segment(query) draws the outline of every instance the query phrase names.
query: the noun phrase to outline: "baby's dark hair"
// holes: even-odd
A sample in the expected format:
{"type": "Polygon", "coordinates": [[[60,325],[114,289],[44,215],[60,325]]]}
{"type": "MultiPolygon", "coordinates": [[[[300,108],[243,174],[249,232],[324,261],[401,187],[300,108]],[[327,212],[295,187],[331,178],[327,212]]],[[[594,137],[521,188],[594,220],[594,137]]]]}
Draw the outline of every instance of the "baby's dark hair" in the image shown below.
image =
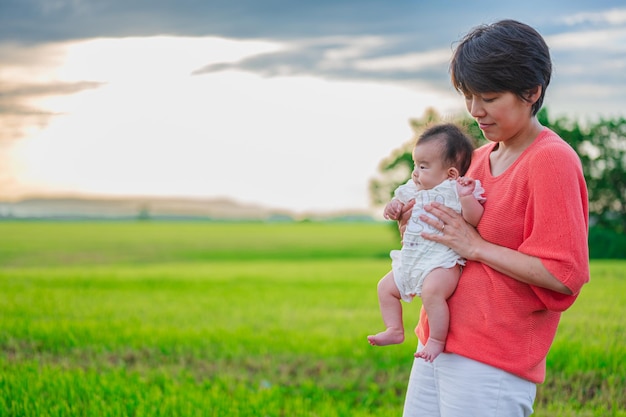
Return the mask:
{"type": "Polygon", "coordinates": [[[445,163],[456,168],[461,176],[465,175],[470,165],[474,147],[474,141],[457,126],[451,123],[445,123],[432,126],[423,132],[417,139],[416,145],[428,143],[436,141],[441,144],[442,157],[445,163]]]}
{"type": "Polygon", "coordinates": [[[450,66],[451,83],[457,90],[467,96],[474,94],[506,92],[511,92],[527,102],[530,95],[538,86],[542,86],[539,99],[532,106],[533,115],[537,114],[543,103],[546,90],[551,80],[552,64],[548,46],[542,36],[532,27],[514,20],[502,20],[495,23],[476,27],[463,38],[453,54],[450,66]]]}

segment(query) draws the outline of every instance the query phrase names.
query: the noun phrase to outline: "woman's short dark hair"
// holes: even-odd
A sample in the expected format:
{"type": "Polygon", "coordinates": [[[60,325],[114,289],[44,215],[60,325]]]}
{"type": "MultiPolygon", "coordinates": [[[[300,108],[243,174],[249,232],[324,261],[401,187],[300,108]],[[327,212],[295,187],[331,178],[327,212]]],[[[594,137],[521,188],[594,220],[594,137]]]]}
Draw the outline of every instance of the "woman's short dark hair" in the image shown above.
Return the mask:
{"type": "Polygon", "coordinates": [[[551,79],[552,65],[549,49],[542,36],[532,27],[514,20],[502,20],[493,24],[478,26],[464,36],[454,52],[450,66],[452,84],[457,90],[466,95],[494,92],[512,92],[522,99],[528,101],[529,96],[537,86],[542,86],[541,95],[532,107],[533,115],[537,114],[542,105],[546,89],[551,79]]]}
{"type": "Polygon", "coordinates": [[[446,164],[457,168],[461,176],[465,175],[470,165],[474,148],[474,141],[457,126],[451,123],[444,123],[431,126],[422,133],[416,141],[416,145],[437,141],[441,143],[441,148],[442,156],[446,164]]]}

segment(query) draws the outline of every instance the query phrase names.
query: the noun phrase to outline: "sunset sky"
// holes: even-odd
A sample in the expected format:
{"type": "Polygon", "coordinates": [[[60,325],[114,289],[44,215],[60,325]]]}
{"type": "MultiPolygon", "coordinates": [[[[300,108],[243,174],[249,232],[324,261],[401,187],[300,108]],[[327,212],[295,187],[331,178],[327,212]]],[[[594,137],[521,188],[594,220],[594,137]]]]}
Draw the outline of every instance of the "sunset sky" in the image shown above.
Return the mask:
{"type": "Polygon", "coordinates": [[[543,34],[550,46],[555,70],[545,103],[552,116],[565,115],[585,120],[626,115],[626,6],[623,1],[530,1],[510,3],[499,0],[449,1],[324,0],[292,2],[281,0],[123,0],[2,0],[0,7],[0,200],[9,201],[36,195],[44,195],[229,197],[236,201],[295,211],[369,209],[368,182],[377,172],[378,162],[411,137],[408,119],[420,117],[429,106],[446,115],[463,114],[463,100],[450,86],[447,66],[455,41],[474,26],[509,17],[531,24],[543,34]]]}

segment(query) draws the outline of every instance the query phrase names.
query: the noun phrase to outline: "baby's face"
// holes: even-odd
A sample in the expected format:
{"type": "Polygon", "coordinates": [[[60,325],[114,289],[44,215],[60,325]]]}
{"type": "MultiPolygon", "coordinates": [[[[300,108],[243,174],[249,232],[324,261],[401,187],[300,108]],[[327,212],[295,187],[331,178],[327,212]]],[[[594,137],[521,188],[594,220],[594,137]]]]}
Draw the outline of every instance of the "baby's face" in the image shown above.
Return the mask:
{"type": "Polygon", "coordinates": [[[448,178],[448,167],[444,167],[442,155],[441,146],[437,141],[433,141],[423,144],[419,144],[415,147],[413,152],[414,168],[412,175],[413,180],[419,189],[431,189],[433,188],[448,178]]]}

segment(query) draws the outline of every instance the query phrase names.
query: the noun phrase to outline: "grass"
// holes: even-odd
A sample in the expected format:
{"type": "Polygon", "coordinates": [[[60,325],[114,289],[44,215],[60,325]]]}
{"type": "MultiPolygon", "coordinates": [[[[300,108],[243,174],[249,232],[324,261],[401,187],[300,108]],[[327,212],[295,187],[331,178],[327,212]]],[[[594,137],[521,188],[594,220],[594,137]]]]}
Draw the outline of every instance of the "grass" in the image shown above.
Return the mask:
{"type": "MultiPolygon", "coordinates": [[[[389,227],[381,224],[286,224],[138,223],[46,223],[14,222],[0,224],[0,416],[399,416],[416,341],[412,333],[420,303],[404,304],[408,339],[403,345],[375,349],[367,344],[365,336],[381,327],[375,291],[376,281],[389,269],[388,252],[398,240],[389,227]]],[[[626,261],[593,261],[591,281],[572,308],[565,313],[548,360],[548,381],[538,389],[535,416],[626,416],[626,340],[622,321],[626,311],[626,261]]]]}
{"type": "Polygon", "coordinates": [[[286,223],[168,223],[164,222],[90,223],[0,222],[0,265],[7,267],[30,267],[36,265],[77,265],[182,262],[203,262],[211,260],[296,259],[324,259],[369,258],[388,259],[389,248],[398,244],[398,239],[389,226],[380,224],[286,223]]]}
{"type": "Polygon", "coordinates": [[[591,282],[585,286],[576,303],[563,314],[558,333],[547,360],[548,372],[547,382],[539,389],[539,403],[549,410],[565,410],[543,415],[568,416],[626,416],[626,332],[624,318],[626,314],[626,261],[616,261],[596,260],[591,262],[591,282]],[[563,408],[566,403],[569,408],[563,408]]]}

